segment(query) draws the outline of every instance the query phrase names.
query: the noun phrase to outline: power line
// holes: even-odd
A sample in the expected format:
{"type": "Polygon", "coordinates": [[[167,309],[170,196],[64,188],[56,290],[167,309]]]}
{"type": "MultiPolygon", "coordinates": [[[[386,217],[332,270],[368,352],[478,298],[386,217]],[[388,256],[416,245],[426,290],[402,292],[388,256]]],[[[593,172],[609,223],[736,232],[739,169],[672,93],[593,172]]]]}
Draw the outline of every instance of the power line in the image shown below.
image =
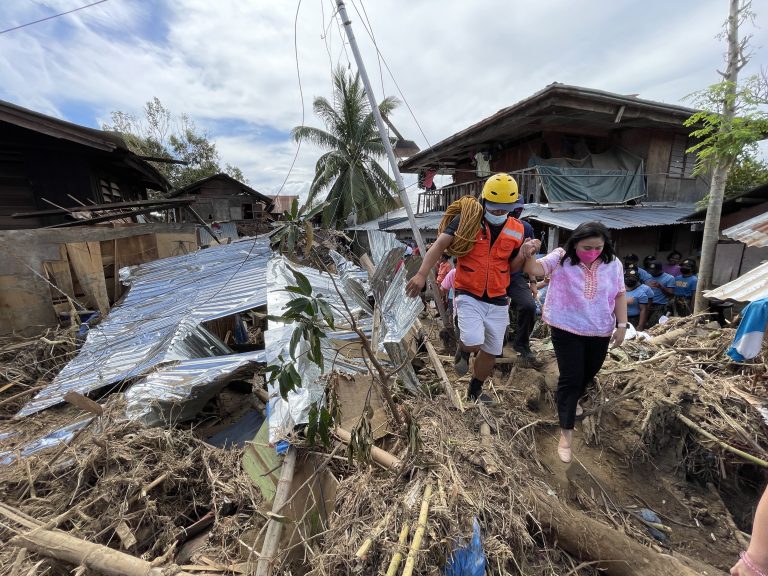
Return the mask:
{"type": "MultiPolygon", "coordinates": [[[[304,126],[305,122],[305,108],[298,53],[297,30],[298,17],[302,1],[303,0],[299,0],[297,6],[294,22],[294,51],[298,84],[301,102],[301,126],[304,126]]],[[[287,174],[278,191],[274,196],[275,201],[280,196],[291,174],[296,162],[301,146],[301,139],[299,139],[297,143],[297,148],[287,174]]]]}
{"type": "Polygon", "coordinates": [[[108,0],[98,0],[98,1],[71,10],[56,14],[40,19],[20,25],[0,31],[0,34],[4,34],[13,31],[29,26],[46,21],[82,10],[105,2],[108,0]]]}

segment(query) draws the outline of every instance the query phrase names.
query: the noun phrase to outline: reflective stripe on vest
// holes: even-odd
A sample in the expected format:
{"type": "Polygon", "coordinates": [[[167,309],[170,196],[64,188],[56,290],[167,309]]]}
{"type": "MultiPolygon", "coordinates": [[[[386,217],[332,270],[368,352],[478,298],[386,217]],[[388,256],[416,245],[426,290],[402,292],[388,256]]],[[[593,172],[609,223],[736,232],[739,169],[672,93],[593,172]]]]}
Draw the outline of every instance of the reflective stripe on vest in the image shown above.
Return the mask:
{"type": "Polygon", "coordinates": [[[506,295],[510,279],[510,268],[509,259],[513,251],[517,249],[522,245],[524,236],[524,226],[519,220],[509,217],[497,239],[491,247],[490,229],[484,220],[482,228],[478,231],[472,251],[463,257],[458,258],[455,279],[455,288],[467,291],[479,297],[485,294],[492,298],[506,295]]]}

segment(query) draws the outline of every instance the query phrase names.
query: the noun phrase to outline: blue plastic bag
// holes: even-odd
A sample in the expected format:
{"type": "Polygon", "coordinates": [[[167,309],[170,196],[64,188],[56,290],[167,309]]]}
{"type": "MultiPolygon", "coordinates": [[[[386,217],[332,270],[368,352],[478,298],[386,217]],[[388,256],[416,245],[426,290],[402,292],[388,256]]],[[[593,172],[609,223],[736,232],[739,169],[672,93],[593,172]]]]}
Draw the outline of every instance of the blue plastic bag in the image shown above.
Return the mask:
{"type": "Polygon", "coordinates": [[[473,518],[473,534],[470,543],[466,546],[457,548],[453,553],[446,566],[444,572],[445,576],[484,576],[486,567],[486,559],[481,540],[480,527],[477,518],[473,518]]]}

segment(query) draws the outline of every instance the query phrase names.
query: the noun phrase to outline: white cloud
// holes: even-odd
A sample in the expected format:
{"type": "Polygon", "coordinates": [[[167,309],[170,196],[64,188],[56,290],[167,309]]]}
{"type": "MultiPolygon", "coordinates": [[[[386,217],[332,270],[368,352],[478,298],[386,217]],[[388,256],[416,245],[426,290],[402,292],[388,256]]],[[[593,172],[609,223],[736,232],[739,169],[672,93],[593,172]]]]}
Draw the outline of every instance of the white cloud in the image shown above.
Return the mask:
{"type": "MultiPolygon", "coordinates": [[[[69,102],[91,107],[95,118],[106,119],[111,110],[138,111],[154,95],[176,113],[185,112],[213,134],[224,161],[241,166],[255,189],[275,191],[283,181],[296,148],[286,133],[303,120],[294,53],[294,20],[297,2],[238,2],[234,0],[176,0],[172,3],[114,1],[0,36],[1,97],[43,112],[61,115],[69,102]],[[247,130],[231,130],[233,122],[242,122],[247,130]],[[267,138],[252,127],[267,127],[267,138]],[[275,133],[287,136],[273,143],[275,133]]],[[[722,43],[714,38],[725,16],[725,4],[682,0],[671,11],[667,1],[598,0],[575,5],[564,0],[538,2],[480,0],[469,3],[392,1],[364,3],[380,48],[426,134],[433,144],[556,81],[642,96],[673,103],[718,79],[714,70],[722,64],[722,43]]],[[[302,1],[296,30],[306,123],[318,125],[310,106],[315,95],[331,96],[331,68],[352,56],[343,46],[341,26],[330,18],[336,7],[332,0],[302,1]]],[[[71,8],[71,1],[60,0],[32,3],[16,0],[0,3],[0,20],[12,25],[71,8]]],[[[359,13],[362,0],[347,1],[347,6],[377,97],[382,94],[378,60],[359,13]]],[[[319,151],[306,147],[300,154],[285,190],[306,193],[319,151]]],[[[427,145],[404,105],[391,118],[406,137],[427,145]]],[[[768,33],[764,27],[755,29],[753,71],[762,60],[768,33]]],[[[384,93],[399,96],[387,70],[383,71],[384,93]]]]}

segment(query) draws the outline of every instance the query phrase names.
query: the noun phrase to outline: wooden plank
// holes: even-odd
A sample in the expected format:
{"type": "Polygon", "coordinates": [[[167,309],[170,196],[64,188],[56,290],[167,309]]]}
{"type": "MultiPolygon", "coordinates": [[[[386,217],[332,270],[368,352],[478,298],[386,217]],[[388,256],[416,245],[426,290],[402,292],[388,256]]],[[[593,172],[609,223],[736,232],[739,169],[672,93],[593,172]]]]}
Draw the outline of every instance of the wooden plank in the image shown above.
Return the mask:
{"type": "Polygon", "coordinates": [[[157,255],[159,259],[191,253],[197,250],[197,240],[196,235],[193,231],[192,233],[167,233],[169,234],[160,233],[156,234],[157,255]]]}
{"type": "Polygon", "coordinates": [[[371,420],[371,429],[374,440],[381,438],[388,434],[387,425],[388,421],[383,400],[378,389],[374,386],[371,375],[358,375],[352,376],[339,373],[336,388],[337,399],[341,408],[341,427],[345,429],[350,430],[357,426],[362,415],[366,399],[370,393],[370,406],[373,411],[373,416],[371,420]]]}
{"type": "Polygon", "coordinates": [[[78,281],[85,294],[91,302],[100,312],[103,316],[107,314],[110,308],[103,268],[101,257],[100,242],[95,242],[67,243],[67,253],[78,281]]]}
{"type": "Polygon", "coordinates": [[[61,260],[44,262],[43,264],[47,277],[52,280],[57,287],[71,298],[74,298],[74,293],[73,282],[69,260],[67,256],[67,251],[65,246],[60,246],[61,260]]]}
{"type": "Polygon", "coordinates": [[[123,267],[136,265],[156,260],[158,259],[158,253],[155,235],[151,234],[143,234],[119,239],[117,244],[118,262],[117,261],[118,270],[123,267]]]}

